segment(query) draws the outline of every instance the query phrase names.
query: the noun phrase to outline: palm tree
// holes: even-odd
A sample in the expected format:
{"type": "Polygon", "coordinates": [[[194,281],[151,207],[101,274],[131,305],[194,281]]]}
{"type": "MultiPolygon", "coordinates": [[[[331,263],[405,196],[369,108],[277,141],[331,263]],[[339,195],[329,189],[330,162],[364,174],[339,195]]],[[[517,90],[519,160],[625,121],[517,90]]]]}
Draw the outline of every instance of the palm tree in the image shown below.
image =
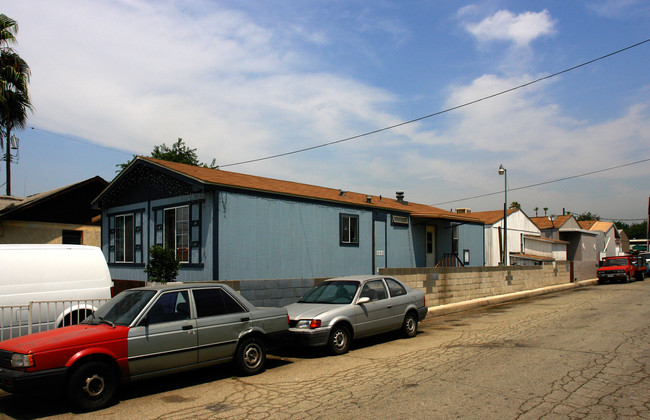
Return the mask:
{"type": "Polygon", "coordinates": [[[545,207],[543,208],[545,216],[547,215],[547,212],[549,208],[547,207],[545,207]]]}
{"type": "Polygon", "coordinates": [[[8,45],[16,42],[15,34],[18,30],[17,22],[3,14],[0,14],[0,145],[4,136],[7,180],[7,195],[11,195],[11,146],[10,142],[12,129],[17,128],[24,128],[27,120],[27,111],[32,109],[27,87],[30,76],[30,70],[28,64],[8,45]]]}
{"type": "Polygon", "coordinates": [[[534,209],[535,213],[535,217],[538,217],[538,213],[539,207],[535,207],[534,209]]]}
{"type": "Polygon", "coordinates": [[[509,208],[513,209],[517,209],[517,210],[521,209],[521,207],[520,203],[519,203],[515,201],[512,201],[509,208]]]}
{"type": "Polygon", "coordinates": [[[10,18],[3,14],[0,14],[0,47],[4,48],[6,46],[10,43],[15,43],[16,41],[15,35],[18,30],[18,26],[16,21],[10,18]]]}

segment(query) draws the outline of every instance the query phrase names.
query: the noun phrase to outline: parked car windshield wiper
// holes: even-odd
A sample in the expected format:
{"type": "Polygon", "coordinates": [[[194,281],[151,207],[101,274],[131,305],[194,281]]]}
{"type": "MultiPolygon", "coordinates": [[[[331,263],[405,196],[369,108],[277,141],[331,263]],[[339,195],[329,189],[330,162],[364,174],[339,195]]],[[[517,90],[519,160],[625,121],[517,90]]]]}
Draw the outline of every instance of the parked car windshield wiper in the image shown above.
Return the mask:
{"type": "Polygon", "coordinates": [[[113,328],[115,328],[115,324],[112,322],[101,317],[97,317],[100,323],[105,323],[109,325],[113,328]]]}

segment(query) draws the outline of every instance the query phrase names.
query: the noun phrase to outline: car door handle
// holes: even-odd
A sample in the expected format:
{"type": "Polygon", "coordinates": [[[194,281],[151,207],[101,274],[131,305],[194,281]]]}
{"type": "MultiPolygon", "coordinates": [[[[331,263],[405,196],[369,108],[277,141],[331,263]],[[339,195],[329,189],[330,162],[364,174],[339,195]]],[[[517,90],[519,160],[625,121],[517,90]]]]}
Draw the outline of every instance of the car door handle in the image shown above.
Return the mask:
{"type": "Polygon", "coordinates": [[[245,322],[250,320],[250,317],[242,317],[240,320],[241,322],[245,322]]]}
{"type": "Polygon", "coordinates": [[[193,328],[193,326],[191,325],[184,325],[182,328],[182,330],[186,331],[187,330],[192,330],[193,328]]]}
{"type": "Polygon", "coordinates": [[[391,309],[392,307],[392,305],[387,305],[387,309],[391,309]]]}

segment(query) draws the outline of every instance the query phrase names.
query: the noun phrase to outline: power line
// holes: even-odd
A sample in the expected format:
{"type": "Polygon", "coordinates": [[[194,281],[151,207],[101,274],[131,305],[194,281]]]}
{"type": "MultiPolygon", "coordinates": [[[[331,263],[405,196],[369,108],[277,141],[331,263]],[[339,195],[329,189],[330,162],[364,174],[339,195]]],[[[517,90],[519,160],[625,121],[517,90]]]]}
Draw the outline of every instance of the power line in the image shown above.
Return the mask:
{"type": "MultiPolygon", "coordinates": [[[[515,191],[539,186],[586,176],[608,171],[625,167],[650,161],[650,158],[637,161],[602,169],[588,172],[580,174],[537,183],[515,188],[508,188],[508,191],[515,191]]],[[[431,206],[436,206],[479,198],[500,194],[504,192],[503,190],[495,192],[487,193],[470,197],[433,204],[431,206]]]]}
{"type": "Polygon", "coordinates": [[[436,116],[446,113],[506,94],[514,91],[580,68],[639,46],[646,43],[650,42],[650,38],[640,42],[604,55],[558,72],[531,81],[466,103],[403,122],[364,133],[341,139],[321,144],[292,151],[244,161],[222,165],[218,165],[221,168],[251,163],[262,161],[304,152],[353,140],[386,131],[436,116]]]}
{"type": "Polygon", "coordinates": [[[52,131],[32,126],[28,127],[33,130],[46,133],[52,135],[68,139],[75,142],[89,145],[121,153],[134,155],[133,153],[122,150],[112,147],[103,145],[90,141],[85,140],[78,138],[69,136],[52,131]]]}

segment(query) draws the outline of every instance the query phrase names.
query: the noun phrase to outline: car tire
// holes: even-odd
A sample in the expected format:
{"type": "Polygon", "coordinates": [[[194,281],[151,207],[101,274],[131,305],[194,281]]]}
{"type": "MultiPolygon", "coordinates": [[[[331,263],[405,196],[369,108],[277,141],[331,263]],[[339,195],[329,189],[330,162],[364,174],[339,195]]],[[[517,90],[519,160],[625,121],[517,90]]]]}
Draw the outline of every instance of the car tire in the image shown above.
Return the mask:
{"type": "Polygon", "coordinates": [[[331,353],[338,355],[346,353],[349,349],[351,339],[351,335],[348,328],[343,325],[335,325],[330,334],[328,342],[328,346],[331,353]]]}
{"type": "Polygon", "coordinates": [[[626,273],[625,282],[625,283],[629,283],[631,282],[631,278],[629,272],[627,275],[626,273]]]}
{"type": "Polygon", "coordinates": [[[69,379],[67,385],[67,397],[74,408],[80,411],[92,411],[104,408],[108,406],[116,395],[118,388],[118,375],[114,369],[106,363],[96,361],[86,363],[74,370],[69,379]]]}
{"type": "Polygon", "coordinates": [[[405,317],[401,328],[402,332],[405,337],[410,338],[417,336],[418,320],[417,316],[412,312],[408,312],[405,317]]]}
{"type": "Polygon", "coordinates": [[[238,346],[235,353],[235,362],[240,373],[244,375],[253,375],[259,373],[264,369],[266,357],[266,350],[263,341],[257,337],[247,337],[242,340],[238,346]]]}

